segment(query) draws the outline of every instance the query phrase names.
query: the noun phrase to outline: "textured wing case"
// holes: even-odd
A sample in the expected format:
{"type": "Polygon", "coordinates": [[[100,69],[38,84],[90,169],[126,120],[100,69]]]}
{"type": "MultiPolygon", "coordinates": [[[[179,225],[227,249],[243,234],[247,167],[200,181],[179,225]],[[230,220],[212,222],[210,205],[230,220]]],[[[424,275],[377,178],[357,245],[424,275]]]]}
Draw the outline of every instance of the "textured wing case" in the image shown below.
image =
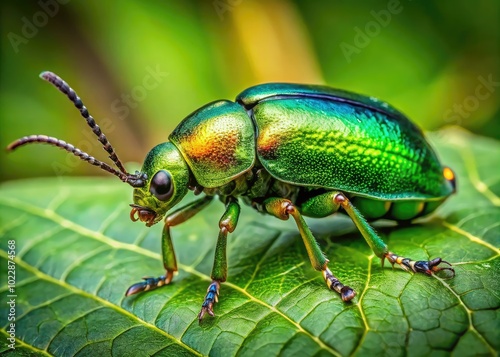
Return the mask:
{"type": "Polygon", "coordinates": [[[451,185],[443,178],[443,168],[420,130],[397,110],[375,99],[324,87],[283,84],[273,84],[250,88],[236,99],[253,111],[253,118],[257,127],[257,156],[265,168],[278,179],[295,184],[336,189],[381,199],[422,199],[448,196],[452,191],[451,185]]]}

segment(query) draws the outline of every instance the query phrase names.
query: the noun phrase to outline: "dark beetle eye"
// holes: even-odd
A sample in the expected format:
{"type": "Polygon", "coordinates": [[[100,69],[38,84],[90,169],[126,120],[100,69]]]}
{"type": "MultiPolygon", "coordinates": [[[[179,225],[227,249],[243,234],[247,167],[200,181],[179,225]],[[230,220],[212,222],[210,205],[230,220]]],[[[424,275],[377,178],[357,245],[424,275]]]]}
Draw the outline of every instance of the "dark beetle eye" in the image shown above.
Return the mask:
{"type": "Polygon", "coordinates": [[[153,177],[150,183],[150,191],[158,200],[163,201],[167,201],[171,197],[173,192],[173,188],[171,176],[168,172],[164,170],[159,170],[153,177]]]}

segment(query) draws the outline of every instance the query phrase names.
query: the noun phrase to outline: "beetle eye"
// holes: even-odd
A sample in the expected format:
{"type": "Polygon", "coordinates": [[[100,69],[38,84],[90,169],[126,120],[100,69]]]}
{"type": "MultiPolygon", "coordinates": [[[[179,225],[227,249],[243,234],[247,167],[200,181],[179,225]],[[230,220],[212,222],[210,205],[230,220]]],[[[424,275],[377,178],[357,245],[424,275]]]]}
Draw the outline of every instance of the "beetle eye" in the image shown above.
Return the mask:
{"type": "Polygon", "coordinates": [[[163,201],[167,201],[171,197],[173,192],[173,188],[171,176],[168,172],[164,170],[159,170],[153,177],[150,183],[150,191],[158,200],[163,201]]]}

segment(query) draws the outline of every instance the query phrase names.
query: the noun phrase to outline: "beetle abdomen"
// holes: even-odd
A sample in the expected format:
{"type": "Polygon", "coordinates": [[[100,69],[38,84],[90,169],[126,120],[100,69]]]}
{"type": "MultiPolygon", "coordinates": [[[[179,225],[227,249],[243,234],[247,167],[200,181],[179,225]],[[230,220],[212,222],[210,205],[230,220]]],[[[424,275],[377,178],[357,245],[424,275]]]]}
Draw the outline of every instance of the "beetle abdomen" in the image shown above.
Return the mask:
{"type": "Polygon", "coordinates": [[[445,197],[452,193],[452,186],[443,176],[443,168],[419,129],[404,117],[386,114],[381,111],[337,101],[311,97],[269,97],[253,106],[253,118],[258,129],[257,148],[257,156],[265,168],[277,179],[299,185],[329,188],[381,199],[404,199],[413,198],[420,199],[445,197]]]}
{"type": "Polygon", "coordinates": [[[427,215],[433,212],[445,199],[431,200],[433,201],[415,200],[397,200],[393,201],[383,200],[375,200],[370,198],[357,196],[352,198],[351,201],[355,207],[359,210],[364,217],[369,220],[373,220],[382,218],[399,221],[406,221],[414,219],[418,217],[427,215]]]}

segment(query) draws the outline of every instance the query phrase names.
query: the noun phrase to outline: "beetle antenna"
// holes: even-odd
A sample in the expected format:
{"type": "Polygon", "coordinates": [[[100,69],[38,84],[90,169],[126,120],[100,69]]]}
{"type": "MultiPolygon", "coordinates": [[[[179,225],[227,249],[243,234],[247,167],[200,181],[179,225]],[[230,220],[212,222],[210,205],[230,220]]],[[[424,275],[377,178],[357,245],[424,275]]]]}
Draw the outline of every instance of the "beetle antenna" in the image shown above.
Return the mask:
{"type": "Polygon", "coordinates": [[[45,71],[40,74],[41,78],[51,83],[60,91],[65,94],[80,112],[82,116],[86,121],[103,146],[103,148],[109,155],[109,157],[123,174],[128,174],[126,170],[114,151],[112,146],[93,118],[90,114],[80,98],[77,94],[65,81],[55,74],[49,71],[45,71]]]}
{"type": "Polygon", "coordinates": [[[15,141],[8,145],[7,150],[11,151],[21,146],[31,143],[43,143],[58,147],[67,151],[80,158],[80,159],[100,168],[120,178],[124,182],[128,183],[134,187],[141,187],[145,185],[147,178],[146,174],[136,171],[135,175],[124,172],[120,172],[109,165],[94,158],[87,153],[64,141],[56,138],[43,135],[32,135],[30,136],[26,136],[15,141]]]}

